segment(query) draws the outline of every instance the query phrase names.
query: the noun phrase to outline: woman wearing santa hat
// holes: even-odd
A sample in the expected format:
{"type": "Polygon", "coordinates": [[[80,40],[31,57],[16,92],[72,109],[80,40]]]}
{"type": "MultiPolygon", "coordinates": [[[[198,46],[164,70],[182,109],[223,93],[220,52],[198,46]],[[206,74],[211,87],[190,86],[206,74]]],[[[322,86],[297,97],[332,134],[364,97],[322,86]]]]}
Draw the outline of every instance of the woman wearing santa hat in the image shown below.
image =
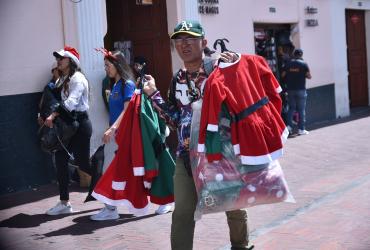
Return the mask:
{"type": "Polygon", "coordinates": [[[79,124],[77,131],[71,139],[68,145],[65,145],[67,150],[60,150],[55,153],[57,172],[57,179],[59,184],[60,200],[57,205],[46,211],[46,214],[50,215],[69,214],[74,212],[69,200],[68,182],[69,184],[68,161],[70,157],[69,151],[75,159],[75,164],[79,166],[83,171],[89,168],[90,147],[90,140],[92,133],[92,125],[87,112],[89,108],[89,89],[88,82],[85,76],[81,73],[80,68],[79,53],[75,48],[69,47],[63,47],[65,48],[52,53],[56,59],[58,70],[62,73],[57,83],[60,88],[60,102],[53,106],[53,112],[45,119],[45,125],[49,127],[53,127],[53,122],[57,116],[65,121],[73,119],[77,120],[79,124]]]}

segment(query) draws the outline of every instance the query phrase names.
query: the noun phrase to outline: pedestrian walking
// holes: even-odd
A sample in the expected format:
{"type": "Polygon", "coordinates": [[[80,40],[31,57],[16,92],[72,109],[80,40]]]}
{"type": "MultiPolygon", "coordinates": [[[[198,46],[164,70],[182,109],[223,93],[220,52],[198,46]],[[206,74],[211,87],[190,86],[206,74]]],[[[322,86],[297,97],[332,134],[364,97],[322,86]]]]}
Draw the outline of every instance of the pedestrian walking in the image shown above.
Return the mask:
{"type": "MultiPolygon", "coordinates": [[[[202,86],[210,73],[209,65],[203,57],[207,42],[204,31],[200,23],[196,21],[183,21],[176,26],[171,36],[173,42],[177,52],[185,66],[179,70],[174,76],[169,92],[168,102],[165,102],[156,87],[155,80],[151,75],[145,75],[146,81],[143,89],[154,104],[154,106],[170,128],[177,129],[178,141],[176,165],[174,179],[175,208],[172,215],[171,236],[171,246],[173,250],[188,250],[193,248],[193,243],[195,223],[194,216],[197,200],[197,196],[194,181],[192,177],[189,154],[190,130],[192,115],[192,102],[199,100],[202,95],[202,86]]],[[[226,213],[227,219],[230,230],[230,238],[232,249],[251,249],[254,247],[249,245],[249,237],[247,221],[247,213],[245,210],[227,211],[226,213]]],[[[221,54],[221,59],[227,62],[234,62],[238,57],[235,53],[226,52],[221,54]]]]}
{"type": "Polygon", "coordinates": [[[294,58],[287,63],[284,68],[282,73],[282,77],[284,78],[287,88],[288,98],[288,105],[289,105],[287,118],[288,128],[290,133],[292,133],[294,128],[293,119],[293,115],[296,110],[298,113],[298,135],[306,135],[310,133],[305,129],[306,115],[306,103],[307,97],[306,82],[306,78],[311,80],[311,74],[307,63],[302,59],[303,51],[300,49],[296,49],[293,54],[294,58]]]}
{"type": "Polygon", "coordinates": [[[55,158],[57,170],[57,178],[59,185],[60,200],[57,205],[46,211],[46,214],[51,215],[68,214],[74,212],[69,201],[69,189],[68,191],[69,179],[68,162],[72,154],[75,158],[74,163],[87,173],[89,170],[90,144],[90,140],[92,133],[92,126],[88,115],[89,103],[89,90],[88,81],[80,69],[79,52],[74,48],[70,47],[66,47],[58,51],[52,52],[56,60],[61,76],[55,85],[60,86],[58,93],[60,101],[53,105],[51,114],[45,120],[45,125],[49,127],[53,127],[53,123],[57,117],[67,122],[77,121],[79,125],[77,130],[70,140],[65,149],[60,150],[55,153],[55,158]]]}
{"type": "MultiPolygon", "coordinates": [[[[105,144],[111,143],[115,143],[112,139],[121,123],[122,119],[129,104],[129,102],[135,91],[134,73],[129,65],[126,61],[122,52],[118,51],[111,52],[104,49],[100,50],[104,53],[105,70],[107,75],[111,81],[111,87],[108,100],[109,114],[109,127],[104,134],[102,139],[105,144]]],[[[119,217],[117,206],[105,204],[105,207],[96,214],[92,215],[90,219],[95,221],[112,220],[118,219],[119,217]]],[[[168,205],[160,205],[156,212],[160,214],[169,212],[172,207],[169,203],[168,205]]],[[[113,156],[106,156],[105,159],[113,159],[113,156]]],[[[112,152],[105,151],[108,153],[114,153],[112,152]]]]}

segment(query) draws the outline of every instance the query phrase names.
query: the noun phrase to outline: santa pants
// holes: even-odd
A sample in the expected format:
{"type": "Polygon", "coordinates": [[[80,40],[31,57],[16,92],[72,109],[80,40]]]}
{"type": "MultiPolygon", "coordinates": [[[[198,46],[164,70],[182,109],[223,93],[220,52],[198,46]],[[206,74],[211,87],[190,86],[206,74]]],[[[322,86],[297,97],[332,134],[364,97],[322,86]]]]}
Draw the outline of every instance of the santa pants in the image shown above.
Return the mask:
{"type": "MultiPolygon", "coordinates": [[[[197,199],[197,195],[193,178],[189,176],[186,170],[182,159],[178,158],[177,157],[174,178],[175,209],[172,214],[171,237],[171,250],[186,250],[193,249],[193,242],[195,223],[194,218],[194,214],[196,207],[197,199]]],[[[233,247],[244,247],[248,245],[249,233],[247,219],[247,212],[244,210],[237,210],[226,212],[227,220],[230,232],[230,242],[233,247]]]]}

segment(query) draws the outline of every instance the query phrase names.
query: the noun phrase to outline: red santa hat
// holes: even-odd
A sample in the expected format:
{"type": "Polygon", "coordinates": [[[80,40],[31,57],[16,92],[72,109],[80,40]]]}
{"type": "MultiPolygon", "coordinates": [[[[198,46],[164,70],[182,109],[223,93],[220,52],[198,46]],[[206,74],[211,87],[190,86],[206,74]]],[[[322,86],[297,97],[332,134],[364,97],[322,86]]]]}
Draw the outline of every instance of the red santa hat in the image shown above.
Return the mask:
{"type": "Polygon", "coordinates": [[[54,51],[53,54],[56,58],[66,57],[70,58],[75,62],[77,66],[80,66],[80,62],[79,60],[80,56],[78,52],[75,48],[67,46],[65,47],[59,51],[54,51]]]}

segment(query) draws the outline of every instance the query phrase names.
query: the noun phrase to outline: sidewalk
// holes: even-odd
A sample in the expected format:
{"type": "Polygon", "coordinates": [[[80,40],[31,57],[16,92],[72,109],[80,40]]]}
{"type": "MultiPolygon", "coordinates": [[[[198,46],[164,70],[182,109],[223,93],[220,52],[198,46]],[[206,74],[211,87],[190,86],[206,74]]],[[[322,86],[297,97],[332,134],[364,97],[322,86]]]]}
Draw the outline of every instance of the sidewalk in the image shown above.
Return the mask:
{"type": "MultiPolygon", "coordinates": [[[[288,140],[284,158],[280,161],[290,188],[296,200],[296,204],[286,203],[258,206],[249,209],[251,239],[258,250],[310,250],[314,249],[325,250],[370,250],[370,115],[364,115],[355,120],[347,119],[341,123],[311,130],[309,135],[296,137],[288,140]]],[[[158,206],[152,205],[151,214],[142,218],[135,218],[128,214],[125,208],[119,208],[121,218],[117,221],[101,222],[91,222],[88,217],[103,207],[99,202],[82,203],[86,196],[86,191],[77,187],[72,187],[71,199],[75,209],[81,210],[74,215],[51,217],[43,213],[58,201],[57,185],[48,185],[35,190],[0,196],[0,249],[28,250],[33,249],[131,249],[136,250],[149,249],[170,250],[170,236],[171,214],[155,215],[154,211],[158,206]]],[[[224,213],[206,215],[197,223],[194,244],[195,250],[230,250],[226,219],[224,213]]]]}

